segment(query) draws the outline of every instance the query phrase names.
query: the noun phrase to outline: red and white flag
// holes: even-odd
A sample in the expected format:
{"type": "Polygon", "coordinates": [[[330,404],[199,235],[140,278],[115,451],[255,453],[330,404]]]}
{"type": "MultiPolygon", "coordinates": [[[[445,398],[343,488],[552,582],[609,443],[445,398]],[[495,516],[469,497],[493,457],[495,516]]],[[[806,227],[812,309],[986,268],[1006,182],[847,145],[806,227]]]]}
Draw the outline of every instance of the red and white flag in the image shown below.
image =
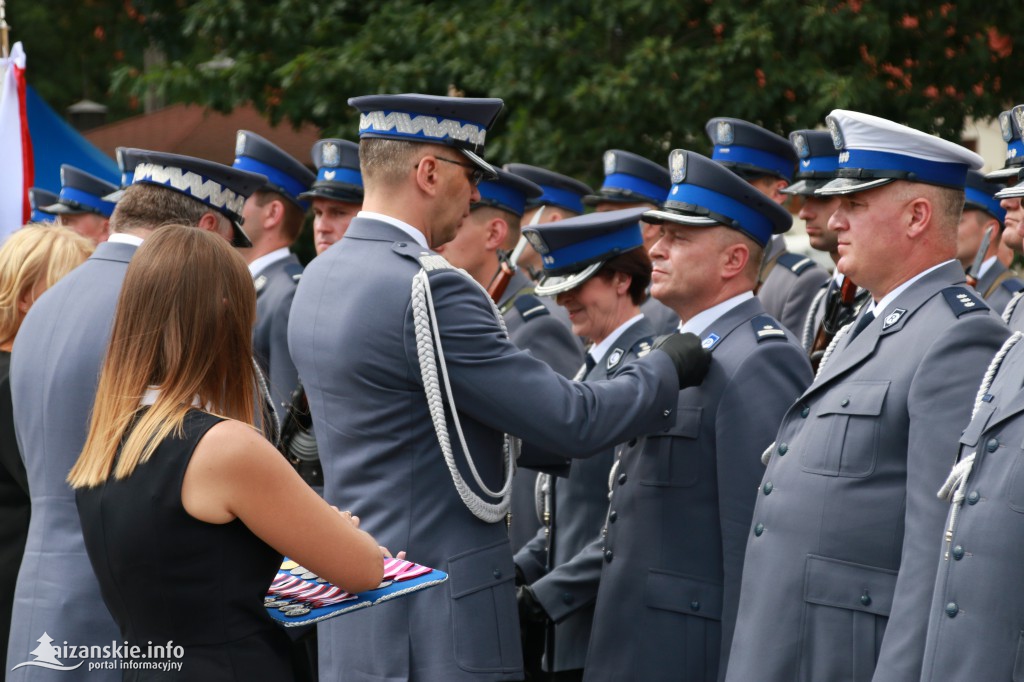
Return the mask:
{"type": "Polygon", "coordinates": [[[26,112],[26,87],[25,74],[26,56],[21,43],[16,41],[8,58],[0,60],[0,71],[2,78],[0,89],[0,159],[4,159],[0,166],[0,242],[27,222],[31,214],[27,191],[33,182],[34,174],[32,149],[26,112]]]}

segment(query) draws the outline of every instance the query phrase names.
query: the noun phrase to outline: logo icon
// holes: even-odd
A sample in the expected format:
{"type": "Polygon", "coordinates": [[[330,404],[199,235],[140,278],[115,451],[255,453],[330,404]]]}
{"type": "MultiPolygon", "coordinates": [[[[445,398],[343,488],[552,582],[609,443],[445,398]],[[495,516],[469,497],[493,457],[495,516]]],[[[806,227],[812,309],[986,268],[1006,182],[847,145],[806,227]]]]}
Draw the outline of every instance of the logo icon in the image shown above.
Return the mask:
{"type": "Polygon", "coordinates": [[[613,151],[606,151],[603,157],[604,173],[606,176],[615,173],[616,165],[616,157],[613,151]]]}
{"type": "Polygon", "coordinates": [[[669,164],[671,173],[671,182],[676,185],[684,182],[686,175],[686,155],[684,150],[672,150],[669,160],[669,164]]]}
{"type": "Polygon", "coordinates": [[[236,143],[235,152],[236,156],[242,156],[245,151],[247,138],[245,132],[238,132],[236,139],[236,143]]]}
{"type": "Polygon", "coordinates": [[[1010,142],[1013,138],[1013,124],[1011,112],[1006,111],[1001,113],[999,117],[1001,136],[1005,142],[1010,142]]]}
{"type": "Polygon", "coordinates": [[[802,134],[797,134],[794,138],[793,143],[798,155],[802,159],[807,159],[810,155],[810,149],[806,137],[802,134]]]}
{"type": "Polygon", "coordinates": [[[321,149],[322,166],[334,167],[340,164],[340,151],[338,145],[332,142],[326,142],[321,149]]]}
{"type": "Polygon", "coordinates": [[[732,124],[726,121],[718,121],[716,128],[716,138],[717,144],[724,145],[729,145],[733,143],[734,139],[734,132],[732,124]]]}
{"type": "Polygon", "coordinates": [[[85,662],[81,660],[76,666],[69,667],[60,662],[58,656],[61,650],[51,644],[54,640],[45,632],[36,640],[40,644],[29,654],[35,657],[35,660],[21,663],[13,667],[12,670],[26,666],[40,667],[53,670],[66,671],[75,670],[85,662]]]}
{"type": "Polygon", "coordinates": [[[844,148],[844,138],[837,122],[833,117],[830,116],[826,118],[826,122],[833,141],[834,146],[838,151],[844,148]]]}

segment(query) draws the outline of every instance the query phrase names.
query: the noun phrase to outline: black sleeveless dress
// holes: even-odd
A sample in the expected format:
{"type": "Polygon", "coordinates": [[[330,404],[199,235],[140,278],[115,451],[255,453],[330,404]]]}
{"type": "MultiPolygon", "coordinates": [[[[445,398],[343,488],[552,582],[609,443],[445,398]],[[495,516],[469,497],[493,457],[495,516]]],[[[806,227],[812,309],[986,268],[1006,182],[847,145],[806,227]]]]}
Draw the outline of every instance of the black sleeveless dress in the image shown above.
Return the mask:
{"type": "Polygon", "coordinates": [[[132,663],[122,666],[124,680],[293,680],[286,633],[264,611],[263,598],[283,557],[256,536],[238,519],[226,524],[205,523],[189,515],[180,500],[184,473],[200,438],[223,418],[192,409],[185,418],[183,438],[169,437],[127,479],[77,491],[77,502],[86,548],[106,604],[119,627],[124,640],[152,654],[145,660],[180,661],[180,670],[148,670],[132,663]],[[168,652],[148,648],[165,646],[171,642],[168,652]]]}

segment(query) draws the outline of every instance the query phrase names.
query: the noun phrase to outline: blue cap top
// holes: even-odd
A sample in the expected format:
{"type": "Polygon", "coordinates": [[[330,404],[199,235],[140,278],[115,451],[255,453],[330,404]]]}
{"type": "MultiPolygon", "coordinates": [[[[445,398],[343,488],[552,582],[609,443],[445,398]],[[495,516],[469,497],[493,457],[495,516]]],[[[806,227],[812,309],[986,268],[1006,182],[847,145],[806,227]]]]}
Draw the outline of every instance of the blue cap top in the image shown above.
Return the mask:
{"type": "Polygon", "coordinates": [[[665,199],[671,184],[667,169],[652,161],[631,152],[613,149],[604,152],[603,161],[605,178],[602,186],[596,195],[589,195],[582,198],[585,205],[593,205],[604,202],[621,203],[647,202],[660,206],[665,199]]]}
{"type": "Polygon", "coordinates": [[[789,139],[799,159],[797,172],[795,176],[796,182],[780,191],[787,194],[808,196],[813,195],[815,190],[825,185],[830,180],[836,177],[839,166],[838,152],[833,143],[831,135],[827,131],[807,130],[800,130],[790,133],[789,139]]]}
{"type": "Polygon", "coordinates": [[[316,178],[310,189],[299,196],[300,199],[321,198],[349,203],[362,204],[364,189],[359,162],[359,144],[347,140],[331,138],[317,141],[312,148],[312,161],[318,172],[316,178]]]}
{"type": "Polygon", "coordinates": [[[977,171],[968,171],[965,189],[965,209],[971,209],[980,210],[989,214],[1002,224],[1005,220],[1006,212],[1000,205],[1000,200],[995,197],[996,193],[1004,189],[1004,185],[987,180],[986,176],[977,171]]]}
{"type": "Polygon", "coordinates": [[[258,189],[272,191],[282,195],[304,211],[308,209],[308,203],[300,200],[299,196],[309,189],[315,178],[314,174],[303,164],[271,142],[257,134],[246,130],[239,130],[236,135],[234,168],[260,174],[266,177],[265,184],[258,189]]]}
{"type": "Polygon", "coordinates": [[[965,186],[967,171],[980,169],[984,162],[980,156],[962,146],[885,119],[858,112],[836,109],[826,119],[835,147],[840,151],[837,177],[815,193],[822,195],[847,194],[862,191],[900,180],[961,189],[965,186]]]}
{"type": "Polygon", "coordinates": [[[999,116],[1000,130],[1003,139],[1007,145],[1004,168],[990,172],[985,176],[990,180],[998,180],[1011,177],[1016,177],[1018,172],[1024,164],[1024,143],[1021,132],[1024,127],[1024,105],[1019,105],[1010,110],[1002,112],[999,116]]]}
{"type": "Polygon", "coordinates": [[[63,163],[60,170],[62,187],[57,202],[44,206],[40,206],[38,210],[51,214],[72,214],[93,213],[106,218],[110,217],[116,204],[103,198],[118,189],[115,185],[72,166],[63,163]]]}
{"type": "Polygon", "coordinates": [[[518,163],[509,163],[504,166],[505,170],[533,182],[542,189],[542,193],[539,197],[527,199],[527,206],[532,207],[542,205],[549,205],[559,207],[577,214],[582,214],[584,210],[583,198],[594,191],[584,183],[570,177],[539,167],[518,163]]]}
{"type": "Polygon", "coordinates": [[[773,234],[785,233],[792,225],[792,217],[788,211],[739,176],[713,160],[691,151],[677,149],[670,152],[669,163],[674,183],[663,211],[647,211],[643,216],[644,222],[659,223],[667,221],[696,226],[708,226],[723,225],[742,232],[762,246],[766,245],[773,234]]]}
{"type": "Polygon", "coordinates": [[[797,156],[790,141],[755,124],[739,119],[723,117],[709,119],[705,126],[706,133],[713,145],[712,159],[745,177],[765,175],[772,175],[791,183],[797,162],[797,156]]]}
{"type": "Polygon", "coordinates": [[[33,222],[53,222],[56,216],[39,211],[40,207],[55,203],[59,199],[58,195],[42,188],[33,187],[28,189],[28,196],[31,208],[31,215],[30,220],[33,222]]]}
{"type": "Polygon", "coordinates": [[[633,207],[614,211],[597,212],[539,225],[524,227],[522,232],[530,244],[541,256],[545,277],[537,287],[535,292],[541,295],[552,295],[575,288],[594,275],[606,261],[618,255],[643,246],[643,238],[638,219],[645,212],[643,208],[633,207]]]}
{"type": "Polygon", "coordinates": [[[473,205],[473,208],[488,206],[502,209],[520,217],[523,215],[528,200],[538,198],[542,193],[542,189],[534,183],[522,177],[501,169],[495,169],[498,176],[497,180],[482,181],[478,187],[481,199],[473,205]]]}
{"type": "Polygon", "coordinates": [[[502,100],[495,98],[473,98],[451,97],[417,94],[395,94],[391,95],[369,95],[350,98],[347,102],[360,112],[359,137],[374,137],[450,146],[459,150],[492,179],[496,176],[493,167],[483,159],[486,134],[503,107],[502,100]]]}
{"type": "Polygon", "coordinates": [[[224,215],[232,222],[234,229],[233,245],[240,247],[251,247],[251,243],[241,228],[243,207],[248,196],[265,186],[266,179],[263,175],[188,156],[138,149],[125,150],[126,159],[135,164],[133,184],[148,184],[160,186],[182,193],[224,215]]]}

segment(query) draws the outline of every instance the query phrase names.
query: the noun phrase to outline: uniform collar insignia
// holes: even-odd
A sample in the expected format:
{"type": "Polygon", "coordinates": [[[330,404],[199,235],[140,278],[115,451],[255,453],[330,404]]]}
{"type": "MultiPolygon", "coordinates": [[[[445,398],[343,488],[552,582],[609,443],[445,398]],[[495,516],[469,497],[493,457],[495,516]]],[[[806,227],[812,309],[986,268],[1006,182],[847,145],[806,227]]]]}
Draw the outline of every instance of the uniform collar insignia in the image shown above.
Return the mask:
{"type": "Polygon", "coordinates": [[[882,329],[883,331],[896,324],[907,311],[905,309],[897,308],[884,318],[882,329]]]}
{"type": "Polygon", "coordinates": [[[267,277],[264,275],[259,275],[254,281],[254,286],[257,293],[261,292],[265,286],[267,282],[267,277]]]}
{"type": "Polygon", "coordinates": [[[620,348],[615,348],[609,355],[606,364],[606,370],[611,370],[620,363],[624,356],[624,351],[620,348]]]}
{"type": "Polygon", "coordinates": [[[708,350],[714,347],[720,339],[719,335],[711,331],[702,341],[702,348],[708,350]]]}

